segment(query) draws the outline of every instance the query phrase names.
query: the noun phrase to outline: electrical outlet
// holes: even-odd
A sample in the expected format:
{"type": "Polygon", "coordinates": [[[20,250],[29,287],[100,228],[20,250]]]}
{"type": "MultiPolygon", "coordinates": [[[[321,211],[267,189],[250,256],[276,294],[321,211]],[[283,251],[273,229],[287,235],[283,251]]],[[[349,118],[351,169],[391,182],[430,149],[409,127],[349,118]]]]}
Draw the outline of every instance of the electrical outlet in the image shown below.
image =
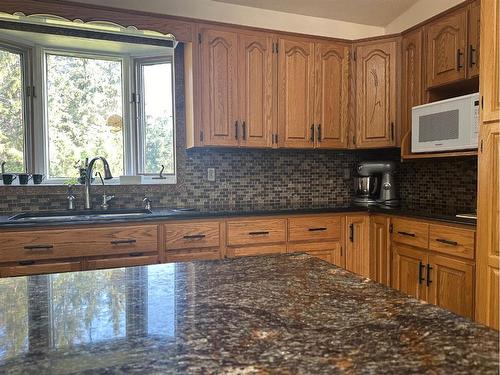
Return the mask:
{"type": "Polygon", "coordinates": [[[207,175],[208,181],[214,182],[215,180],[215,168],[208,168],[207,171],[207,175]]]}
{"type": "Polygon", "coordinates": [[[350,179],[351,175],[351,173],[350,169],[346,168],[345,168],[343,172],[343,177],[345,180],[350,179]]]}

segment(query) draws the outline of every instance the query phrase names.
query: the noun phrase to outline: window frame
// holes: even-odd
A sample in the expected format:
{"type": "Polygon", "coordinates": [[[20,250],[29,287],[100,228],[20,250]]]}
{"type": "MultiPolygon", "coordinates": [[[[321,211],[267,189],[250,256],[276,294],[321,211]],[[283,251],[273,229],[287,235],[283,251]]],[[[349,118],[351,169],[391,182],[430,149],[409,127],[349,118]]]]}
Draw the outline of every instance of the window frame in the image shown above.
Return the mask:
{"type": "Polygon", "coordinates": [[[34,170],[34,161],[35,159],[33,149],[33,125],[34,119],[33,112],[33,96],[37,94],[34,92],[32,59],[33,49],[29,46],[18,43],[14,43],[6,39],[2,39],[0,42],[0,49],[13,53],[21,55],[22,93],[23,117],[23,157],[24,171],[34,170]]]}
{"type": "Polygon", "coordinates": [[[167,181],[163,183],[176,183],[177,169],[176,140],[175,89],[175,76],[174,53],[169,55],[150,57],[137,57],[132,59],[133,63],[134,77],[134,96],[136,99],[133,104],[133,111],[136,125],[134,129],[136,132],[136,149],[135,170],[137,174],[142,176],[150,184],[161,183],[156,181],[167,181]],[[172,146],[173,148],[173,173],[163,173],[164,180],[160,180],[154,177],[159,175],[144,172],[145,164],[145,98],[144,81],[141,67],[153,65],[160,63],[171,63],[172,100],[173,138],[172,146]],[[136,95],[140,93],[139,97],[136,95]]]}

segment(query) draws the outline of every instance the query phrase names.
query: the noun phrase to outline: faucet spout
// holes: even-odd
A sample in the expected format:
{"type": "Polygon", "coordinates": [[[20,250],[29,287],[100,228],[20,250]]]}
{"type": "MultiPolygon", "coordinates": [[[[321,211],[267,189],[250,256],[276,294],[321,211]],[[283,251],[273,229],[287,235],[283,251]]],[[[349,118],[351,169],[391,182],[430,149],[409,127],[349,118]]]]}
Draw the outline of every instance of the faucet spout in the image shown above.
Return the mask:
{"type": "Polygon", "coordinates": [[[104,157],[94,157],[89,163],[86,172],[85,180],[85,184],[84,205],[85,209],[92,209],[91,198],[91,186],[92,178],[94,167],[96,161],[101,160],[103,164],[104,172],[104,179],[107,180],[114,178],[111,173],[109,165],[107,161],[104,157]]]}

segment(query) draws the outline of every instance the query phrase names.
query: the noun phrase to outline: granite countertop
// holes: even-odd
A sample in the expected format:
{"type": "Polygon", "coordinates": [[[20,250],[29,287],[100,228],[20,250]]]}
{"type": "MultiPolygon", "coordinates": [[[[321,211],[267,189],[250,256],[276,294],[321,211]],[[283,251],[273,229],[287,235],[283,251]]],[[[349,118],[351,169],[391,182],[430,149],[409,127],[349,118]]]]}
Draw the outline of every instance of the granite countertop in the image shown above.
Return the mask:
{"type": "MultiPolygon", "coordinates": [[[[389,208],[349,206],[336,206],[332,207],[304,208],[291,208],[287,207],[281,208],[257,207],[251,209],[231,210],[214,210],[204,209],[178,212],[171,209],[165,208],[153,209],[151,214],[137,217],[131,217],[93,218],[83,217],[69,220],[65,219],[52,219],[44,221],[31,222],[13,221],[8,219],[15,214],[5,215],[7,214],[0,215],[0,228],[13,228],[70,225],[82,225],[100,223],[146,222],[150,221],[210,218],[218,218],[246,216],[266,216],[335,213],[372,212],[414,218],[430,219],[449,223],[476,226],[476,220],[462,218],[437,212],[431,209],[408,207],[389,208]]],[[[65,212],[65,214],[71,214],[70,210],[65,212]]]]}
{"type": "Polygon", "coordinates": [[[432,305],[426,304],[315,258],[299,254],[187,263],[2,279],[0,285],[0,374],[102,374],[106,373],[270,374],[395,373],[498,374],[499,333],[432,305]]]}

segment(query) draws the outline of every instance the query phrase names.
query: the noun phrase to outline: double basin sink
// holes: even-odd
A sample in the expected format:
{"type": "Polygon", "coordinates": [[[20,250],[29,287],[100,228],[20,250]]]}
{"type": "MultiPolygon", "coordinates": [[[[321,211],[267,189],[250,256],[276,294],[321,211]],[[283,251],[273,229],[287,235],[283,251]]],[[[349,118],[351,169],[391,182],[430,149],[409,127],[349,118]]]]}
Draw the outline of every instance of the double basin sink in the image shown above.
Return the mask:
{"type": "MultiPolygon", "coordinates": [[[[21,222],[60,221],[83,220],[88,220],[120,218],[146,217],[154,214],[150,209],[119,209],[117,210],[96,210],[66,211],[40,212],[28,212],[17,214],[9,218],[9,221],[21,222]]],[[[175,208],[164,210],[166,214],[177,214],[194,211],[194,209],[188,208],[175,208]]]]}

